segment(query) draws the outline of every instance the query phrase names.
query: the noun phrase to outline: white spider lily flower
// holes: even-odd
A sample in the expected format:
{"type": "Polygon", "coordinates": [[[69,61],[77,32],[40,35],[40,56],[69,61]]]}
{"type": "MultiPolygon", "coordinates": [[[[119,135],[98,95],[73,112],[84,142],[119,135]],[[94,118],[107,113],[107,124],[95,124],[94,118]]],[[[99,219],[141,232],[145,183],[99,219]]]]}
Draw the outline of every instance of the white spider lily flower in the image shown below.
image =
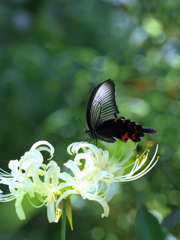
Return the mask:
{"type": "Polygon", "coordinates": [[[113,188],[113,183],[118,182],[132,181],[146,174],[155,165],[158,160],[157,154],[158,146],[157,146],[153,157],[147,166],[142,170],[142,168],[148,160],[149,151],[147,148],[145,151],[140,157],[137,156],[134,162],[128,165],[127,164],[134,152],[134,145],[126,156],[122,160],[121,157],[118,161],[114,161],[114,159],[109,159],[109,152],[101,149],[92,144],[85,142],[77,142],[70,145],[67,150],[70,155],[75,154],[75,157],[73,161],[71,160],[64,164],[67,168],[71,170],[73,176],[66,173],[62,175],[61,179],[65,181],[61,185],[62,189],[67,189],[67,191],[64,191],[58,200],[57,203],[67,196],[74,194],[79,194],[85,199],[93,200],[99,202],[102,206],[104,210],[102,216],[108,216],[109,212],[109,207],[107,203],[112,197],[114,193],[113,188]],[[131,167],[131,170],[127,173],[125,173],[125,169],[131,167]]]}
{"type": "Polygon", "coordinates": [[[31,149],[22,156],[19,161],[17,160],[11,160],[9,163],[9,168],[11,171],[10,173],[3,171],[5,170],[0,169],[0,184],[8,185],[10,193],[4,194],[1,190],[0,195],[0,202],[10,201],[14,199],[16,200],[15,204],[16,210],[18,216],[21,220],[25,219],[25,215],[22,206],[22,201],[25,195],[26,195],[32,203],[32,198],[37,197],[41,203],[39,207],[43,205],[47,206],[47,214],[49,222],[57,222],[60,210],[56,209],[56,200],[58,197],[58,184],[59,182],[60,168],[55,161],[51,161],[47,164],[43,164],[43,157],[40,151],[46,151],[50,153],[51,159],[54,152],[53,146],[49,143],[45,141],[39,141],[32,146],[31,149]]]}
{"type": "MultiPolygon", "coordinates": [[[[158,146],[152,159],[147,166],[149,152],[148,148],[139,158],[138,155],[133,163],[129,164],[128,163],[134,152],[134,146],[123,158],[122,156],[116,161],[113,155],[110,159],[108,150],[103,150],[92,144],[81,142],[71,144],[67,150],[70,155],[75,155],[74,159],[68,161],[64,164],[72,173],[60,172],[60,167],[52,160],[54,149],[52,145],[45,141],[39,141],[33,145],[31,149],[22,156],[19,161],[15,160],[10,161],[9,164],[10,173],[9,173],[0,168],[0,184],[6,185],[9,189],[9,193],[5,194],[0,189],[0,202],[10,201],[15,199],[15,205],[17,214],[20,219],[25,219],[25,214],[22,207],[22,201],[25,195],[27,196],[31,203],[35,197],[40,201],[40,205],[35,207],[47,206],[47,214],[49,222],[57,222],[62,214],[61,205],[62,200],[67,198],[74,194],[78,194],[82,196],[83,199],[87,199],[93,201],[97,201],[103,208],[103,212],[102,216],[109,216],[109,209],[108,202],[114,194],[114,183],[134,180],[142,176],[152,169],[158,160],[157,154],[158,146]],[[47,164],[44,163],[44,158],[40,151],[47,151],[51,156],[47,164]],[[127,173],[127,168],[131,169],[127,173]]],[[[68,205],[68,213],[67,215],[72,229],[72,217],[70,208],[68,205]]]]}
{"type": "Polygon", "coordinates": [[[60,188],[62,194],[57,201],[57,207],[62,200],[68,196],[75,194],[78,194],[82,196],[82,198],[99,202],[102,206],[104,210],[104,214],[102,215],[108,216],[109,212],[109,206],[108,206],[106,198],[108,195],[109,185],[108,187],[105,183],[98,181],[104,176],[104,172],[100,171],[93,167],[89,167],[87,171],[86,170],[81,172],[81,171],[75,163],[71,160],[64,164],[64,165],[71,170],[74,176],[72,176],[68,173],[60,175],[60,178],[65,181],[63,182],[65,183],[61,183],[60,188]]]}
{"type": "Polygon", "coordinates": [[[108,161],[109,157],[109,153],[107,150],[103,151],[103,150],[96,147],[95,145],[87,143],[79,143],[75,143],[71,144],[68,148],[68,153],[72,155],[74,152],[76,155],[74,161],[70,160],[64,164],[67,168],[71,170],[73,177],[69,174],[60,174],[60,178],[65,182],[61,184],[61,190],[63,193],[57,201],[57,205],[61,200],[67,196],[74,194],[81,194],[82,198],[99,202],[102,206],[104,210],[103,216],[108,216],[109,212],[109,207],[106,200],[110,199],[110,193],[111,187],[109,183],[108,185],[105,179],[112,179],[114,175],[110,172],[104,170],[109,163],[108,161]],[[83,152],[79,154],[79,150],[83,150],[83,152]],[[67,190],[63,192],[63,189],[67,189],[67,190]],[[101,181],[103,178],[105,181],[101,181]]]}
{"type": "Polygon", "coordinates": [[[92,144],[84,142],[72,143],[68,148],[68,153],[72,155],[72,154],[76,154],[74,161],[73,160],[74,164],[71,163],[71,167],[69,167],[71,160],[64,164],[73,172],[76,179],[80,178],[84,178],[85,176],[90,178],[95,175],[98,180],[106,183],[110,184],[114,182],[120,182],[131,181],[137,179],[141,177],[151,170],[157,162],[159,157],[156,157],[158,149],[158,144],[156,147],[155,153],[150,161],[148,159],[149,153],[150,151],[147,147],[141,156],[136,156],[134,163],[127,164],[130,159],[131,159],[135,149],[136,145],[131,147],[130,151],[128,153],[124,158],[120,157],[116,162],[113,158],[109,159],[109,153],[107,150],[103,150],[99,148],[92,144]],[[125,169],[130,168],[132,169],[129,172],[125,174],[125,169]],[[143,169],[143,167],[148,161],[148,165],[143,169]],[[83,164],[83,170],[81,168],[83,164]]]}

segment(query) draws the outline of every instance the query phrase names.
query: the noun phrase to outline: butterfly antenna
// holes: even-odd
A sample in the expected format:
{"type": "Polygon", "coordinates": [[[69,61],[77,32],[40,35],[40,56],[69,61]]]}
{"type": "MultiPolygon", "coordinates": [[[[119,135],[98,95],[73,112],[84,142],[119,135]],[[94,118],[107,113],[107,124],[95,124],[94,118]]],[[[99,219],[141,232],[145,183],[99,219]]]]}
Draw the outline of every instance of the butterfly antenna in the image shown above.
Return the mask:
{"type": "Polygon", "coordinates": [[[83,127],[87,130],[87,129],[85,125],[79,117],[79,121],[83,127]]]}
{"type": "Polygon", "coordinates": [[[73,116],[73,120],[77,123],[82,126],[87,130],[86,126],[85,125],[81,120],[80,117],[77,121],[73,116]]]}

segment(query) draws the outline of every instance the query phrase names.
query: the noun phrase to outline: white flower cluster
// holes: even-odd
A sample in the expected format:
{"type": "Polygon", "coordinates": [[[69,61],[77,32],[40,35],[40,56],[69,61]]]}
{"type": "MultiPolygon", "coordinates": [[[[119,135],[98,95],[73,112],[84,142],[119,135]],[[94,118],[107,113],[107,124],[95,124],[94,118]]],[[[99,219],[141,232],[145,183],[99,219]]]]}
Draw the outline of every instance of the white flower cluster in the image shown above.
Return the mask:
{"type": "Polygon", "coordinates": [[[98,148],[94,145],[86,142],[79,142],[71,144],[68,148],[68,153],[71,155],[75,155],[74,159],[67,161],[64,165],[68,168],[71,173],[65,172],[61,172],[60,168],[55,161],[51,160],[54,153],[54,149],[52,145],[46,141],[39,141],[32,146],[30,150],[23,155],[19,160],[10,160],[9,165],[10,173],[9,173],[0,168],[0,184],[8,185],[9,193],[3,193],[0,189],[0,202],[10,201],[15,199],[15,205],[17,214],[20,219],[25,219],[25,215],[22,206],[22,201],[25,195],[27,196],[32,204],[32,199],[36,197],[41,202],[40,206],[47,205],[47,215],[49,222],[57,222],[62,212],[61,207],[61,201],[74,194],[78,194],[82,196],[83,199],[93,200],[99,202],[103,208],[104,212],[102,215],[107,217],[109,213],[109,209],[108,202],[112,197],[114,193],[112,184],[118,182],[132,181],[144,175],[155,165],[158,160],[156,156],[158,148],[157,146],[153,157],[146,167],[141,170],[148,159],[149,150],[146,149],[142,156],[136,158],[134,162],[129,165],[127,163],[132,155],[134,148],[122,159],[117,162],[109,160],[109,152],[98,148]],[[47,164],[43,163],[44,160],[41,151],[46,151],[50,153],[51,158],[47,164]],[[131,170],[125,174],[125,168],[131,167],[131,170]]]}

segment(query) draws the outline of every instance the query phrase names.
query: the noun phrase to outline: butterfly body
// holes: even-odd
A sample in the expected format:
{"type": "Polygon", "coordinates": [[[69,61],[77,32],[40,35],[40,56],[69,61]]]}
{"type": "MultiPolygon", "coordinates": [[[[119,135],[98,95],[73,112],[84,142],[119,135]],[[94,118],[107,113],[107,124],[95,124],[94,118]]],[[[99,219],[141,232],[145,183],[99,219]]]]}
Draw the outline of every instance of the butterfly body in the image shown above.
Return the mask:
{"type": "Polygon", "coordinates": [[[92,93],[87,106],[87,110],[86,114],[88,126],[89,126],[89,130],[86,130],[86,133],[88,133],[91,139],[96,139],[94,140],[100,139],[104,141],[112,143],[116,141],[116,139],[122,140],[122,141],[126,142],[130,140],[134,142],[139,142],[144,135],[144,133],[154,133],[157,131],[152,128],[144,127],[141,125],[139,125],[134,122],[123,117],[117,117],[117,113],[119,113],[115,100],[115,86],[113,80],[107,80],[96,87],[92,93]]]}

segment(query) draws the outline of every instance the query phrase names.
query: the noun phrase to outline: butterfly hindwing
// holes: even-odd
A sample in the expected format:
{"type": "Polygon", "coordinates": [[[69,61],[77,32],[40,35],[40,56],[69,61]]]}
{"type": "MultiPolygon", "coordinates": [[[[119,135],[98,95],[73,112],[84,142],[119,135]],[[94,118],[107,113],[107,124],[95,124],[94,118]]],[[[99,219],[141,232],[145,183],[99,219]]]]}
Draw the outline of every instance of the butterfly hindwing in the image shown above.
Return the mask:
{"type": "Polygon", "coordinates": [[[103,139],[107,139],[104,141],[110,142],[114,142],[117,140],[113,138],[116,138],[125,142],[126,142],[129,140],[136,142],[139,142],[144,135],[145,132],[151,133],[155,133],[155,130],[151,128],[145,128],[141,126],[143,125],[139,125],[127,119],[121,118],[116,118],[107,121],[98,126],[96,130],[98,137],[99,138],[103,140],[103,139]]]}

